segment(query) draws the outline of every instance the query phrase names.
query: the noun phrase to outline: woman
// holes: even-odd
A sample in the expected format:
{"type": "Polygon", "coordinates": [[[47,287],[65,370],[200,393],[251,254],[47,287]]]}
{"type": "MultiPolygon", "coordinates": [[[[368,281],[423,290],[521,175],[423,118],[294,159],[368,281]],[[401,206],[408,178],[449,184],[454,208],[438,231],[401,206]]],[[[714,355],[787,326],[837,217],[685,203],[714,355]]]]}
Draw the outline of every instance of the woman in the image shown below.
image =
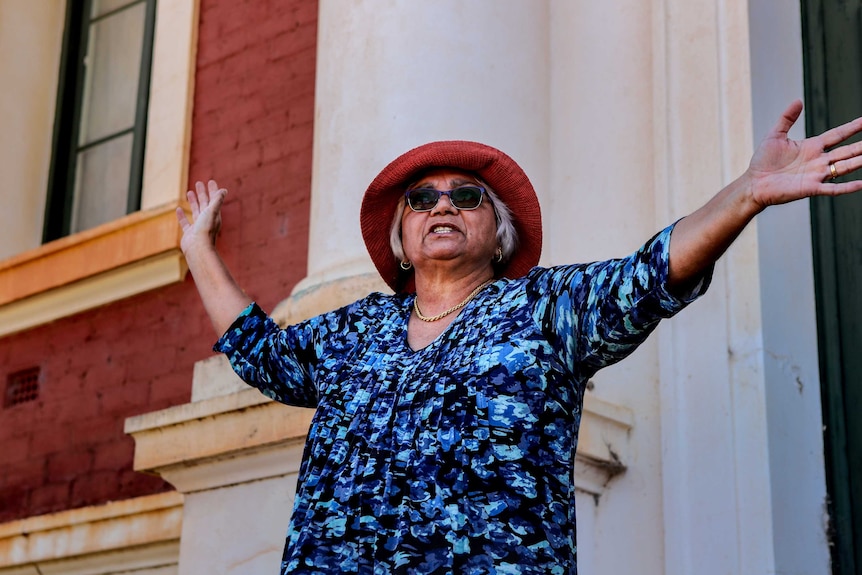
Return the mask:
{"type": "Polygon", "coordinates": [[[628,258],[584,265],[537,268],[541,245],[541,217],[533,187],[516,162],[498,150],[470,142],[437,142],[409,151],[388,165],[366,190],[360,217],[363,235],[373,262],[396,295],[372,294],[354,304],[281,330],[237,287],[214,248],[225,192],[212,182],[189,193],[193,224],[178,210],[184,252],[206,308],[221,338],[214,348],[227,354],[240,377],[280,402],[317,408],[305,449],[281,573],[576,573],[574,491],[572,471],[585,382],[599,369],[623,358],[644,340],[661,319],[673,315],[706,290],[714,262],[754,216],[768,206],[814,195],[835,195],[862,190],[862,182],[835,183],[833,179],[862,167],[862,143],[832,148],[862,129],[862,118],[799,143],[786,136],[802,110],[801,102],[794,102],[756,152],[748,170],[696,212],[663,230],[628,258]]]}

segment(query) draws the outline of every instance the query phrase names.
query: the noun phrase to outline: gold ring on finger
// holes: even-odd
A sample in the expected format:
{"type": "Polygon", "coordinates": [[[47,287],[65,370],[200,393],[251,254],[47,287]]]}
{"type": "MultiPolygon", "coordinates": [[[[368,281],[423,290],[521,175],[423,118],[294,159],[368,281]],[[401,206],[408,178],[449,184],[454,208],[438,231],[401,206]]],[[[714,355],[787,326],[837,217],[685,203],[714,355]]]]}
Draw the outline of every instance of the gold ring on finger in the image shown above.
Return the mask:
{"type": "Polygon", "coordinates": [[[829,167],[831,175],[831,179],[833,180],[839,177],[838,171],[835,162],[829,163],[829,167]]]}

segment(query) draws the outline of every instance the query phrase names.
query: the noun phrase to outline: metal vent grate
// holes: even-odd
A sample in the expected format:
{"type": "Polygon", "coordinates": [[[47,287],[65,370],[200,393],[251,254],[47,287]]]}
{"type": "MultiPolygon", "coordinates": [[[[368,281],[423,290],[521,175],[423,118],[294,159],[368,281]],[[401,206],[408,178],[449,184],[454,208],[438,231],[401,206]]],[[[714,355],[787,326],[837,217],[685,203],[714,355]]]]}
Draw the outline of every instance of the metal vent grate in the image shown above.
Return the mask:
{"type": "Polygon", "coordinates": [[[37,367],[23,370],[13,373],[8,376],[5,396],[4,407],[10,407],[38,399],[39,395],[39,381],[40,369],[37,367]]]}

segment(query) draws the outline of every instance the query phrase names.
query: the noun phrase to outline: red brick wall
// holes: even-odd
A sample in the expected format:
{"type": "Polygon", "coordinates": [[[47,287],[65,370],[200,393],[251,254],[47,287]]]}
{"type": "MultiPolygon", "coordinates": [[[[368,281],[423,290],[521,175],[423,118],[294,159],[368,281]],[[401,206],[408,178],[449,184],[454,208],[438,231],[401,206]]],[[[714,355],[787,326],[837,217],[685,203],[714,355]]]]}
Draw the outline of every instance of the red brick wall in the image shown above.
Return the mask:
{"type": "MultiPolygon", "coordinates": [[[[161,479],[132,472],[133,440],[122,432],[125,418],[189,401],[193,363],[210,355],[215,336],[189,277],[183,284],[167,287],[0,339],[0,385],[5,385],[8,374],[37,365],[41,370],[40,399],[0,410],[0,522],[171,489],[161,479]]],[[[310,0],[253,1],[201,0],[190,172],[190,180],[214,178],[230,190],[224,209],[224,225],[220,245],[224,257],[245,290],[268,310],[285,297],[306,272],[311,165],[317,2],[310,0]]]]}

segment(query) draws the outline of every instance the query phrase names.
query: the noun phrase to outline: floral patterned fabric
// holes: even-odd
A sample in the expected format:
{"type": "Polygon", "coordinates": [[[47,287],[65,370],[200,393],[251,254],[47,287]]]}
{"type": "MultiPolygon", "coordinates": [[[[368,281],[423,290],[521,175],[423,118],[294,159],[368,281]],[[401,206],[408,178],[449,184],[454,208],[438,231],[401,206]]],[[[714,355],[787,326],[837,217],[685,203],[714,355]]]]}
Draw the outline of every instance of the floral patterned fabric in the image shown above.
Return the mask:
{"type": "Polygon", "coordinates": [[[663,318],[673,315],[706,290],[709,274],[689,293],[677,298],[666,290],[670,227],[628,258],[588,264],[535,269],[519,280],[497,279],[469,303],[442,335],[424,349],[411,350],[405,332],[415,296],[373,294],[351,305],[282,330],[252,303],[213,348],[227,354],[237,374],[277,402],[316,408],[300,471],[295,505],[287,536],[281,574],[361,573],[366,574],[576,574],[574,459],[585,384],[596,371],[629,355],[663,318]]]}

